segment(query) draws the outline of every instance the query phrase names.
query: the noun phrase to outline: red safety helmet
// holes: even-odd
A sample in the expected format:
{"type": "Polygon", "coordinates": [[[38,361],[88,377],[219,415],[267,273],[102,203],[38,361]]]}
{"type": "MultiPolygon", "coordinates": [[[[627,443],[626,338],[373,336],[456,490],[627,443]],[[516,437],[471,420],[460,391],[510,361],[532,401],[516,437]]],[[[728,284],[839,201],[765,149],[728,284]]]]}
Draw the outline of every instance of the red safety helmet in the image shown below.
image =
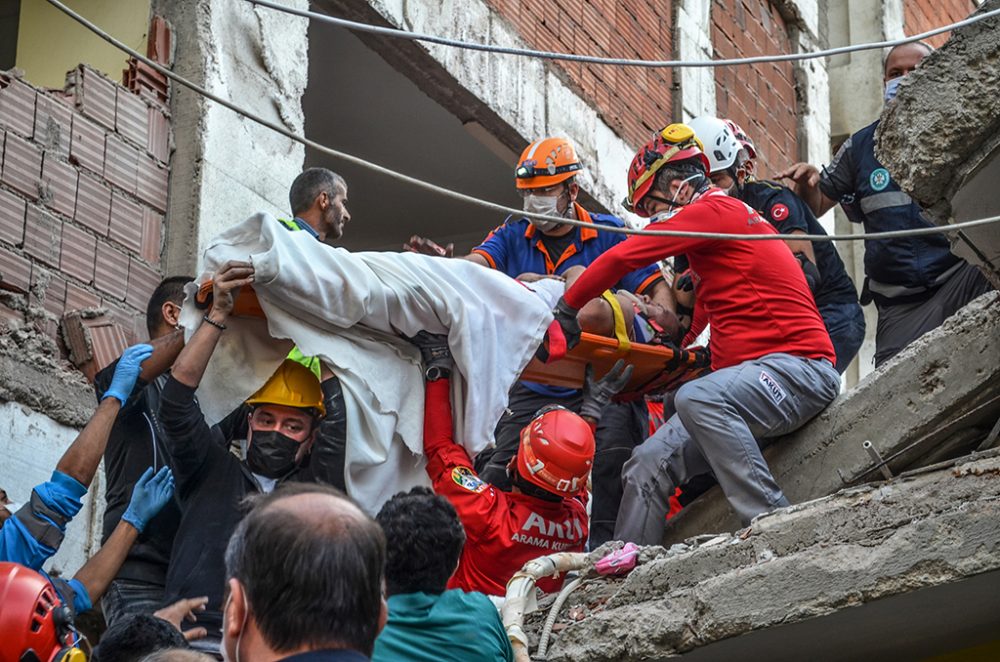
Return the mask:
{"type": "Polygon", "coordinates": [[[574,496],[584,489],[593,464],[595,449],[594,435],[589,424],[577,414],[561,407],[546,411],[532,420],[521,432],[521,440],[516,460],[517,471],[524,479],[549,492],[568,497],[574,496]]]}
{"type": "Polygon", "coordinates": [[[0,660],[24,662],[85,662],[86,658],[82,650],[74,646],[75,632],[72,623],[72,614],[69,608],[63,605],[53,585],[39,573],[17,563],[0,562],[0,660]]]}
{"type": "Polygon", "coordinates": [[[636,153],[628,172],[628,195],[623,204],[630,211],[644,217],[649,216],[640,203],[653,186],[657,172],[668,163],[677,163],[692,160],[700,162],[706,175],[710,172],[710,164],[704,153],[702,144],[696,137],[692,129],[686,125],[677,123],[668,125],[636,153]]]}
{"type": "Polygon", "coordinates": [[[550,187],[574,177],[582,168],[572,144],[567,138],[547,137],[533,142],[527,146],[520,156],[515,172],[516,188],[520,190],[550,187]]]}

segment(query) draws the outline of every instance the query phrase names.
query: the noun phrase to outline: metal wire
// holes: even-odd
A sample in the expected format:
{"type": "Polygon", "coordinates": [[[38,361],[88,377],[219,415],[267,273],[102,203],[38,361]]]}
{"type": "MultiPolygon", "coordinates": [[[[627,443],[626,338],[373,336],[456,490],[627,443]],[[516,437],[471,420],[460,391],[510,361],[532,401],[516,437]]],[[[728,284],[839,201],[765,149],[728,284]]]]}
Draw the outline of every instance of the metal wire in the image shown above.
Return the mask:
{"type": "Polygon", "coordinates": [[[335,17],[326,14],[289,7],[267,0],[244,0],[247,2],[290,14],[342,27],[353,31],[409,40],[425,42],[469,50],[553,60],[628,67],[665,68],[697,68],[808,60],[867,50],[881,49],[918,41],[1000,15],[1000,9],[987,12],[913,36],[892,40],[851,45],[809,52],[709,60],[649,60],[603,57],[485,44],[363,23],[335,17]]]}
{"type": "Polygon", "coordinates": [[[874,233],[862,233],[846,235],[776,234],[749,235],[734,233],[700,232],[669,230],[642,230],[625,227],[621,228],[538,214],[481,199],[449,189],[403,174],[360,157],[332,148],[296,134],[285,127],[257,115],[197,85],[136,51],[57,0],[46,1],[102,39],[181,85],[243,117],[316,151],[442,196],[502,213],[558,222],[563,224],[589,228],[599,231],[630,235],[746,241],[784,240],[788,239],[818,241],[851,241],[898,238],[945,233],[1000,222],[1000,216],[996,216],[943,226],[874,233]]]}

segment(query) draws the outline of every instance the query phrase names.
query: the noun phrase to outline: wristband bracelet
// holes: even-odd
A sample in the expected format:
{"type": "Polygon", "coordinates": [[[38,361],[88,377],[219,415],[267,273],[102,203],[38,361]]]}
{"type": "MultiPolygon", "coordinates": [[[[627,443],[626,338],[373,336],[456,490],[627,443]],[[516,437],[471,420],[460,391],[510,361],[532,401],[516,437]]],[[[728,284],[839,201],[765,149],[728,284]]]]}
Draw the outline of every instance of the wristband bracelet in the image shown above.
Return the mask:
{"type": "Polygon", "coordinates": [[[227,326],[225,324],[214,321],[206,314],[203,318],[203,321],[213,326],[221,331],[227,330],[227,326]]]}

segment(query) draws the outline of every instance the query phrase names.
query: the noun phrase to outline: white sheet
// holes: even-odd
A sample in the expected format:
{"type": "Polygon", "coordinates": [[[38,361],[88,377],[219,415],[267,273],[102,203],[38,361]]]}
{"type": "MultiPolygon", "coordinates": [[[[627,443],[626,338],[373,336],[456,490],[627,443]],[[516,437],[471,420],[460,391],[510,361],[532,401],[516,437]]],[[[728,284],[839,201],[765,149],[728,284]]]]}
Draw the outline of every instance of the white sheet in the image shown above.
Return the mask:
{"type": "MultiPolygon", "coordinates": [[[[251,260],[255,266],[255,289],[268,321],[232,317],[197,393],[208,422],[218,421],[265,382],[295,343],[305,354],[321,356],[341,378],[347,410],[347,483],[350,494],[372,514],[395,492],[428,483],[421,459],[424,387],[418,351],[398,335],[412,336],[420,330],[447,334],[459,375],[453,380],[456,438],[473,455],[492,443],[493,428],[506,405],[507,392],[533,354],[551,320],[550,307],[517,282],[504,275],[464,260],[435,258],[411,253],[355,253],[323,245],[306,232],[290,232],[268,214],[260,213],[215,237],[204,253],[202,282],[228,260],[251,260]]],[[[189,295],[181,319],[189,337],[201,322],[202,311],[196,310],[189,295]]]]}

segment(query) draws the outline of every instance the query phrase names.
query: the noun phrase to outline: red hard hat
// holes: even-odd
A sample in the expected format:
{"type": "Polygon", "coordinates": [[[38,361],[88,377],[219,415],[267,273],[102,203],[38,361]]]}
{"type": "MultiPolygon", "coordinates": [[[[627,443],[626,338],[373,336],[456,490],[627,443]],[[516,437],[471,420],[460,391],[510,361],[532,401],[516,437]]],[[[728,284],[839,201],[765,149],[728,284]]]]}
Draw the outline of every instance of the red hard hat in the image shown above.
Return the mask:
{"type": "Polygon", "coordinates": [[[560,408],[545,412],[532,420],[521,432],[521,441],[517,457],[517,470],[524,479],[547,491],[565,496],[574,496],[584,489],[593,464],[595,445],[593,433],[589,424],[577,414],[565,409],[560,408]]]}
{"type": "Polygon", "coordinates": [[[0,634],[0,660],[36,659],[42,662],[51,662],[64,657],[59,654],[69,647],[72,634],[68,625],[70,618],[52,584],[38,572],[16,563],[0,562],[0,634]]]}
{"type": "Polygon", "coordinates": [[[672,124],[667,126],[637,152],[628,170],[628,195],[624,203],[627,209],[643,217],[650,216],[642,208],[641,201],[651,189],[656,178],[656,173],[666,164],[695,159],[703,164],[706,176],[710,171],[710,165],[700,143],[691,128],[683,124],[672,124]]]}

